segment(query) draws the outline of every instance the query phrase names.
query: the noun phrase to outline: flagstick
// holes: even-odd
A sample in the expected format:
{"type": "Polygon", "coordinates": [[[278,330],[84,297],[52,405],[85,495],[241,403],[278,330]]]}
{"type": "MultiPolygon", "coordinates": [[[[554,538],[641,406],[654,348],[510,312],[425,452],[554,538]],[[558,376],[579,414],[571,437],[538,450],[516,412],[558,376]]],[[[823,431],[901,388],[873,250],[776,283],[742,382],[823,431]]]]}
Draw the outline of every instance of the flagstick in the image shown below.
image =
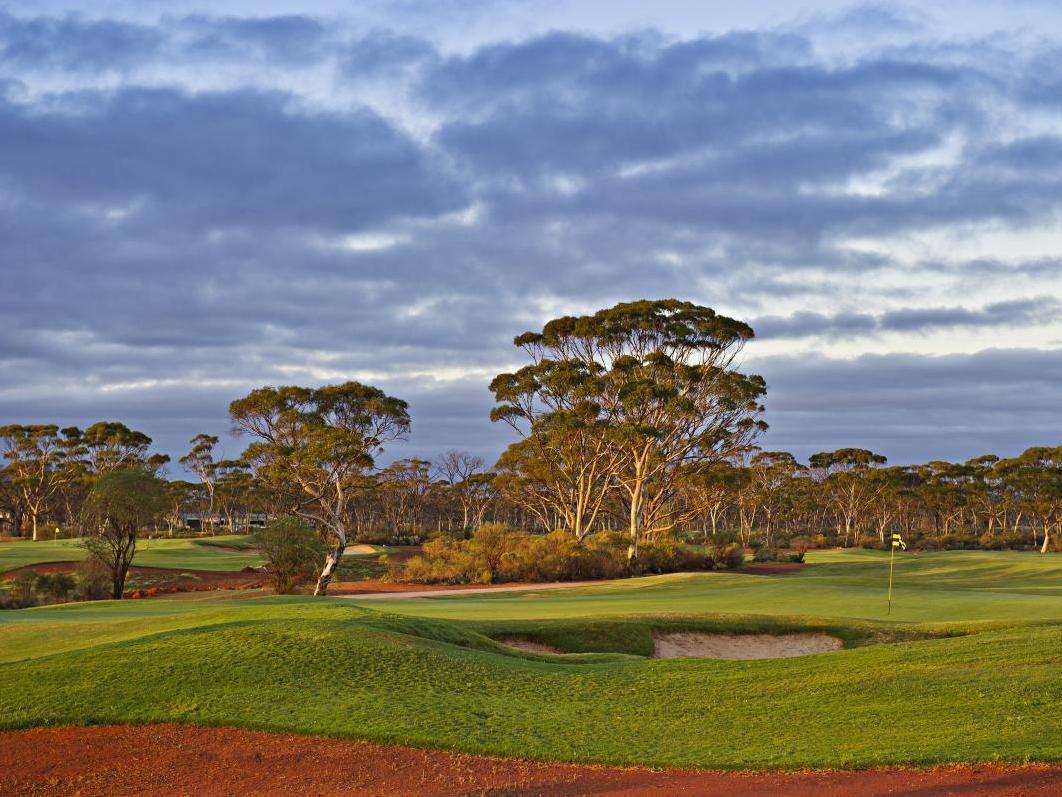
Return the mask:
{"type": "Polygon", "coordinates": [[[894,540],[890,547],[890,567],[888,593],[888,605],[887,616],[891,616],[891,601],[893,578],[893,569],[896,544],[894,540]]]}

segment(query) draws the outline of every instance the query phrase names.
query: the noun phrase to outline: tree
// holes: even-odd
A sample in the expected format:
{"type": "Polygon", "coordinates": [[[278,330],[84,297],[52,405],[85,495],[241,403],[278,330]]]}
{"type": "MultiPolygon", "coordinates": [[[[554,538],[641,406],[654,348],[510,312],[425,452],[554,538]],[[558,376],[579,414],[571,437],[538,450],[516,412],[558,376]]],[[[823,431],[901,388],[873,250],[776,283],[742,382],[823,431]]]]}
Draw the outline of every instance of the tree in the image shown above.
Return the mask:
{"type": "Polygon", "coordinates": [[[397,535],[404,525],[407,530],[415,531],[420,525],[421,516],[426,499],[432,487],[430,476],[431,465],[429,461],[417,458],[396,460],[381,471],[378,486],[385,503],[384,508],[389,519],[392,531],[397,535]]]}
{"type": "Polygon", "coordinates": [[[111,471],[100,478],[89,493],[81,512],[83,523],[93,531],[81,541],[89,553],[106,567],[111,575],[113,599],[122,599],[128,570],[136,551],[137,534],[140,530],[153,527],[166,510],[168,502],[165,483],[150,472],[140,469],[111,471]]]}
{"type": "Polygon", "coordinates": [[[773,525],[791,499],[792,485],[795,478],[806,473],[806,468],[796,462],[792,454],[782,451],[762,451],[753,456],[750,465],[751,484],[755,494],[759,515],[763,519],[764,543],[767,547],[771,546],[773,525]]]}
{"type": "Polygon", "coordinates": [[[1044,536],[1040,553],[1048,553],[1052,532],[1062,537],[1062,446],[1050,447],[1031,447],[1014,459],[1000,461],[999,465],[1004,477],[1019,494],[1022,507],[1040,523],[1044,536]]]}
{"type": "Polygon", "coordinates": [[[434,467],[437,476],[444,481],[450,492],[456,498],[462,509],[462,529],[469,530],[471,519],[476,519],[478,524],[482,522],[482,514],[492,497],[490,487],[492,480],[485,472],[485,464],[483,459],[468,452],[451,449],[440,456],[434,467]]]}
{"type": "Polygon", "coordinates": [[[713,538],[717,535],[720,521],[727,506],[736,502],[737,496],[747,477],[746,472],[728,461],[703,463],[689,471],[684,486],[685,500],[690,507],[700,515],[706,543],[709,532],[713,538]]]}
{"type": "Polygon", "coordinates": [[[819,452],[809,458],[810,466],[824,474],[824,485],[828,503],[834,508],[838,521],[838,534],[843,526],[845,547],[849,543],[851,535],[860,525],[864,515],[872,504],[876,495],[883,485],[868,478],[868,473],[872,468],[886,463],[887,459],[866,449],[845,448],[830,452],[819,452]]]}
{"type": "Polygon", "coordinates": [[[147,468],[157,473],[170,458],[166,455],[159,454],[151,455],[147,453],[153,440],[144,433],[129,428],[123,423],[111,421],[100,421],[89,426],[82,432],[75,430],[86,453],[87,461],[93,474],[99,476],[122,469],[138,467],[147,468]]]}
{"type": "Polygon", "coordinates": [[[491,418],[529,422],[532,439],[542,416],[562,414],[586,425],[590,439],[600,442],[600,460],[609,473],[605,488],[615,488],[626,508],[630,540],[628,557],[636,558],[643,529],[664,530],[678,522],[674,512],[684,467],[694,463],[729,459],[748,449],[766,425],[760,418],[766,386],[761,377],[741,374],[733,367],[739,352],[754,333],[748,325],[689,302],[668,299],[622,303],[589,316],[558,318],[546,324],[541,332],[526,332],[513,341],[530,356],[532,363],[516,373],[499,375],[490,386],[498,402],[491,418]]]}
{"type": "Polygon", "coordinates": [[[552,530],[561,525],[580,541],[590,532],[603,508],[623,450],[612,444],[610,424],[598,399],[604,388],[599,366],[573,358],[559,358],[537,342],[533,333],[526,333],[513,341],[531,356],[533,363],[516,372],[499,374],[489,386],[499,405],[491,410],[491,421],[506,421],[523,439],[509,446],[499,460],[497,486],[509,499],[539,519],[545,529],[552,530]]]}
{"type": "Polygon", "coordinates": [[[314,594],[323,596],[347,545],[352,496],[368,484],[366,473],[374,466],[374,456],[382,452],[386,443],[404,437],[410,425],[407,403],[370,386],[354,382],[314,388],[292,386],[260,388],[229,405],[235,431],[255,438],[243,455],[263,483],[291,500],[293,513],[313,523],[329,548],[314,594]]]}
{"type": "Polygon", "coordinates": [[[219,441],[219,437],[200,433],[190,441],[192,448],[187,454],[179,459],[179,463],[187,470],[193,473],[200,479],[207,493],[208,503],[206,514],[211,518],[212,524],[215,511],[215,497],[217,477],[217,463],[214,458],[214,450],[219,441]]]}
{"type": "Polygon", "coordinates": [[[70,436],[77,429],[59,431],[55,424],[19,425],[15,424],[0,428],[4,457],[10,462],[7,469],[11,483],[30,519],[33,540],[37,540],[39,522],[46,509],[48,502],[62,487],[66,482],[74,478],[74,473],[67,465],[67,457],[70,450],[70,436]]]}
{"type": "Polygon", "coordinates": [[[609,495],[608,489],[620,454],[608,441],[608,430],[603,421],[585,416],[581,407],[570,410],[556,410],[534,420],[526,437],[508,447],[497,463],[498,475],[494,483],[509,499],[537,518],[546,530],[565,529],[581,541],[593,529],[609,495]]]}

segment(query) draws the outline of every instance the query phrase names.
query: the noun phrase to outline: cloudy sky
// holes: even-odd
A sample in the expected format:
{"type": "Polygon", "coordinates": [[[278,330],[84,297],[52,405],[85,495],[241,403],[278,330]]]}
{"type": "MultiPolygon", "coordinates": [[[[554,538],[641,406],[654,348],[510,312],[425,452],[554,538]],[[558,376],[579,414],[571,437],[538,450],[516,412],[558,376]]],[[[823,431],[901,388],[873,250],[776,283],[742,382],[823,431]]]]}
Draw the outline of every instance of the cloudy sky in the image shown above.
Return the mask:
{"type": "Polygon", "coordinates": [[[226,434],[228,402],[258,385],[366,380],[411,401],[415,433],[394,455],[430,455],[457,446],[493,459],[508,440],[507,429],[489,424],[489,378],[522,363],[510,339],[560,314],[581,313],[633,298],[681,297],[749,321],[758,333],[742,364],[769,381],[767,446],[807,454],[852,444],[871,448],[898,462],[1015,452],[1062,441],[1062,9],[1050,1],[940,2],[929,12],[905,5],[745,0],[741,3],[418,0],[301,3],[253,2],[185,2],[35,0],[0,4],[0,414],[4,422],[122,420],[146,432],[176,458],[198,431],[226,434]]]}

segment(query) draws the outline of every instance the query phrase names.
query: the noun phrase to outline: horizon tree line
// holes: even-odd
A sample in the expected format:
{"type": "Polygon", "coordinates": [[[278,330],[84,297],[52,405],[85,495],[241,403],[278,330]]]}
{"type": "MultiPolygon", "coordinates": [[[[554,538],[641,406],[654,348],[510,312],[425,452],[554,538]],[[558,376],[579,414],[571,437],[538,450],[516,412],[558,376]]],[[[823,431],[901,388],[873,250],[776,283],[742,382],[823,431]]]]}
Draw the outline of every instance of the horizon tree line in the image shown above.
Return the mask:
{"type": "MultiPolygon", "coordinates": [[[[481,458],[453,449],[434,461],[408,457],[378,468],[376,461],[391,442],[405,438],[412,426],[407,402],[357,382],[317,387],[259,387],[229,406],[234,431],[251,441],[239,459],[216,459],[217,436],[197,434],[179,462],[200,481],[167,480],[163,522],[171,532],[191,507],[210,520],[220,514],[227,529],[236,531],[250,513],[298,515],[316,527],[329,551],[314,592],[323,595],[351,538],[374,532],[412,539],[433,531],[466,531],[490,520],[533,530],[566,530],[579,541],[598,531],[623,531],[628,537],[628,560],[636,558],[640,541],[678,532],[733,533],[745,546],[825,535],[848,546],[895,529],[941,538],[961,532],[1003,537],[1025,533],[1044,551],[1062,535],[1062,446],[1033,448],[1009,460],[988,454],[960,463],[941,462],[889,467],[884,456],[859,447],[816,453],[805,466],[786,451],[761,451],[756,442],[767,426],[763,418],[764,379],[738,371],[739,354],[754,334],[748,325],[692,303],[671,299],[622,303],[587,316],[559,318],[513,339],[529,362],[515,372],[499,374],[489,385],[496,402],[490,420],[509,424],[518,435],[490,471],[481,458]]],[[[86,428],[12,424],[0,428],[0,515],[17,535],[25,528],[38,540],[44,523],[77,527],[80,507],[103,475],[127,469],[161,475],[169,457],[150,453],[151,438],[118,422],[101,421],[86,428]]]]}

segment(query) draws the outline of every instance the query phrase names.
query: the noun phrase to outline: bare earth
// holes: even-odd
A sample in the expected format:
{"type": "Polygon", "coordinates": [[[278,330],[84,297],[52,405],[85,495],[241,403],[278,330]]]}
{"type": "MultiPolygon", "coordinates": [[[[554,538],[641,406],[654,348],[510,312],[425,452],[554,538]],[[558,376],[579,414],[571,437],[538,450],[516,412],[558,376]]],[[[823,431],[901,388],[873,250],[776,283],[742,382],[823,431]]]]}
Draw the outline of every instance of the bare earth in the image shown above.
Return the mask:
{"type": "Polygon", "coordinates": [[[654,658],[694,657],[724,659],[760,659],[793,657],[840,650],[844,644],[840,639],[821,633],[761,634],[718,634],[682,632],[654,634],[654,658]]]}
{"type": "Polygon", "coordinates": [[[567,797],[586,795],[636,796],[673,794],[709,797],[751,797],[762,794],[783,797],[878,797],[902,795],[909,797],[1003,797],[1062,796],[1062,766],[982,766],[785,773],[727,773],[633,769],[526,762],[365,743],[230,729],[158,725],[84,728],[52,728],[0,733],[0,795],[117,797],[121,795],[219,797],[223,795],[423,795],[453,797],[473,795],[567,797]]]}

